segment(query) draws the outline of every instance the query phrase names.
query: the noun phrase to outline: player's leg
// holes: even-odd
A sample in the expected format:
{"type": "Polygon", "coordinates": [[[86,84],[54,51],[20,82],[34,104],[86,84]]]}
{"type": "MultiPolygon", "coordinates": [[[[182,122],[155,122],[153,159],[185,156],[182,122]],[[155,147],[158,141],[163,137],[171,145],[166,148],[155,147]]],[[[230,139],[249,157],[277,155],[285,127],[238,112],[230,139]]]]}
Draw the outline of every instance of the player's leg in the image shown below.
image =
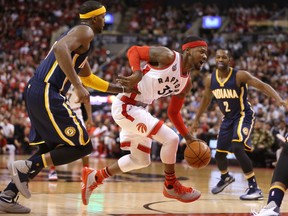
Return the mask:
{"type": "Polygon", "coordinates": [[[191,187],[186,187],[181,184],[178,180],[176,176],[175,171],[176,155],[179,143],[179,136],[169,127],[163,124],[158,131],[155,131],[155,135],[152,136],[153,139],[162,144],[160,155],[161,160],[164,165],[165,183],[164,181],[163,193],[165,197],[169,198],[176,199],[182,202],[192,202],[196,200],[201,197],[201,192],[191,187]]]}
{"type": "Polygon", "coordinates": [[[82,173],[82,201],[84,205],[88,205],[89,201],[91,195],[93,190],[99,185],[103,183],[104,179],[108,178],[114,175],[131,171],[132,170],[139,169],[147,166],[151,163],[150,159],[151,139],[144,137],[138,136],[135,134],[128,133],[122,130],[120,133],[120,143],[123,147],[122,150],[130,150],[130,154],[128,154],[122,157],[117,161],[104,168],[97,170],[90,168],[83,168],[82,173]]]}
{"type": "Polygon", "coordinates": [[[241,195],[240,198],[242,200],[261,200],[263,199],[263,195],[261,189],[259,189],[257,183],[255,173],[254,173],[252,161],[250,159],[245,150],[250,151],[251,151],[251,146],[250,137],[251,131],[253,127],[253,118],[251,117],[246,117],[243,119],[239,119],[239,121],[234,123],[234,132],[232,141],[232,145],[233,151],[242,169],[246,179],[247,179],[248,185],[248,189],[245,194],[241,195]]]}
{"type": "Polygon", "coordinates": [[[230,125],[233,125],[233,121],[225,119],[222,124],[220,128],[220,130],[217,141],[217,145],[215,157],[216,164],[221,174],[219,182],[213,187],[211,191],[213,194],[217,194],[221,192],[229,185],[235,181],[234,177],[230,175],[228,167],[228,163],[227,154],[231,152],[231,143],[233,131],[233,127],[230,125]]]}
{"type": "Polygon", "coordinates": [[[49,84],[32,83],[26,94],[26,103],[29,116],[33,125],[37,130],[32,130],[30,133],[30,139],[31,143],[38,143],[37,136],[41,137],[52,150],[50,152],[33,157],[27,160],[21,160],[11,163],[8,167],[12,176],[13,181],[16,185],[20,192],[24,197],[29,198],[31,194],[28,189],[28,182],[31,173],[38,173],[45,167],[53,165],[60,165],[72,162],[89,154],[92,150],[92,144],[85,128],[77,117],[65,103],[65,99],[57,92],[50,91],[48,95],[45,89],[49,88],[49,84]],[[60,143],[62,144],[56,148],[54,147],[60,143]],[[42,84],[47,86],[43,88],[42,84]]]}
{"type": "MultiPolygon", "coordinates": [[[[17,199],[19,192],[19,191],[14,182],[11,181],[6,187],[0,194],[0,211],[8,213],[28,213],[32,210],[29,208],[24,206],[17,203],[17,199]]],[[[39,145],[38,146],[38,151],[30,158],[37,156],[38,156],[51,150],[50,149],[44,142],[43,144],[39,145]]],[[[29,178],[32,179],[39,173],[34,172],[36,173],[30,174],[29,178]]]]}

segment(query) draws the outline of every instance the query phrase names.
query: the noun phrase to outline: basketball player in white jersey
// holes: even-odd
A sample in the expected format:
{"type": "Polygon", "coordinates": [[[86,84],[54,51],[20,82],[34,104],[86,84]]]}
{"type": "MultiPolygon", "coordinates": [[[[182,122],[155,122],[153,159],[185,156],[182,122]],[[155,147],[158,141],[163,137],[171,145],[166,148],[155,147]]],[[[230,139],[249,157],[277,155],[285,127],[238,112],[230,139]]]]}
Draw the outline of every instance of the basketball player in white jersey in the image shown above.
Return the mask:
{"type": "Polygon", "coordinates": [[[133,74],[128,77],[124,77],[120,76],[118,81],[125,87],[135,86],[142,94],[118,94],[112,105],[112,115],[116,123],[121,127],[120,138],[120,145],[123,150],[129,150],[130,154],[123,156],[116,163],[97,171],[90,168],[83,168],[82,175],[82,198],[83,204],[87,205],[92,192],[104,179],[116,174],[146,167],[151,163],[150,155],[152,139],[162,144],[160,155],[161,160],[164,165],[165,179],[163,191],[164,196],[184,202],[191,202],[197,200],[201,194],[198,190],[181,185],[177,179],[175,173],[176,154],[179,142],[179,136],[161,120],[157,119],[148,112],[147,106],[159,98],[171,95],[172,97],[168,109],[168,116],[178,131],[185,138],[186,143],[190,143],[194,138],[187,129],[183,121],[180,111],[185,99],[185,95],[190,91],[192,86],[191,77],[192,70],[199,70],[207,58],[207,44],[202,38],[191,36],[185,39],[182,46],[183,54],[171,50],[165,47],[147,46],[132,46],[127,53],[128,58],[133,74]]]}
{"type": "MultiPolygon", "coordinates": [[[[76,103],[76,102],[78,99],[76,94],[74,90],[74,86],[72,85],[71,85],[66,95],[67,100],[67,104],[70,106],[77,116],[84,126],[86,126],[86,128],[91,126],[92,124],[92,113],[90,101],[89,103],[84,103],[84,106],[86,111],[87,117],[86,122],[84,119],[81,107],[81,103],[76,103]]],[[[51,181],[56,181],[58,180],[58,176],[56,171],[55,166],[50,166],[50,170],[48,176],[48,180],[51,181]]],[[[89,165],[89,157],[88,155],[82,158],[83,167],[88,167],[89,165]]]]}

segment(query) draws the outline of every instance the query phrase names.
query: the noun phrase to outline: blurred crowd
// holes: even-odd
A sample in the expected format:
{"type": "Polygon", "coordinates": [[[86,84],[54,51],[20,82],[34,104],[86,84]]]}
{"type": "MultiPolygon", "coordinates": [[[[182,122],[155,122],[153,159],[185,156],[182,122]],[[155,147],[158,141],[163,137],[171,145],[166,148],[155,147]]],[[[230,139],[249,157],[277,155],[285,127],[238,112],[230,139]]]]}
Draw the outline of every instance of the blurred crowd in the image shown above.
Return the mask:
{"type": "MultiPolygon", "coordinates": [[[[193,89],[187,98],[182,112],[186,125],[190,125],[199,106],[203,89],[203,77],[207,73],[211,73],[215,68],[214,54],[217,48],[227,48],[233,53],[233,62],[231,66],[249,71],[263,81],[271,85],[284,98],[288,98],[288,50],[288,36],[278,28],[276,34],[271,34],[261,37],[255,32],[262,30],[249,25],[249,21],[256,19],[263,20],[271,18],[281,7],[275,3],[271,6],[259,5],[252,5],[248,7],[241,5],[235,5],[227,8],[214,4],[205,5],[200,1],[192,3],[185,1],[179,1],[179,4],[165,4],[161,1],[128,1],[117,0],[112,2],[102,1],[107,7],[108,11],[114,15],[115,21],[113,25],[108,25],[104,33],[131,34],[141,35],[138,40],[138,44],[160,44],[179,51],[181,40],[197,19],[205,15],[218,15],[228,17],[229,23],[220,31],[201,32],[201,36],[207,39],[209,46],[209,53],[208,60],[200,74],[195,74],[193,80],[193,89]],[[251,34],[251,40],[242,40],[251,34]],[[134,10],[138,13],[128,13],[134,10]]],[[[78,19],[77,10],[81,1],[63,1],[59,4],[56,0],[30,1],[20,0],[16,1],[1,1],[0,14],[2,18],[0,25],[0,147],[0,153],[6,153],[8,144],[15,145],[17,154],[29,154],[34,150],[28,147],[28,139],[30,122],[26,112],[23,96],[25,85],[34,72],[36,67],[49,51],[51,44],[60,33],[77,24],[78,19]]],[[[277,155],[281,149],[282,142],[278,135],[284,136],[287,132],[288,114],[285,108],[275,106],[272,100],[268,98],[262,93],[250,88],[249,97],[256,114],[256,122],[255,129],[252,135],[252,140],[255,151],[250,155],[256,166],[269,166],[277,160],[277,155]],[[258,158],[267,154],[263,160],[258,158]]],[[[94,104],[93,111],[94,124],[90,131],[95,143],[95,148],[94,156],[109,157],[119,157],[122,153],[119,148],[118,133],[119,129],[114,123],[110,113],[111,103],[107,103],[100,109],[94,104]]],[[[89,59],[93,72],[110,82],[114,82],[118,74],[127,75],[131,73],[127,59],[124,55],[115,55],[106,48],[107,44],[97,42],[93,52],[89,59]]],[[[208,142],[217,137],[222,116],[216,104],[212,102],[207,112],[201,119],[201,126],[196,135],[208,142]]],[[[152,114],[162,119],[171,125],[166,114],[169,98],[158,100],[149,108],[152,114]]],[[[152,159],[159,160],[159,145],[155,142],[152,153],[152,159]]],[[[184,143],[179,143],[180,153],[184,143]]],[[[178,161],[182,160],[181,154],[178,161]]]]}

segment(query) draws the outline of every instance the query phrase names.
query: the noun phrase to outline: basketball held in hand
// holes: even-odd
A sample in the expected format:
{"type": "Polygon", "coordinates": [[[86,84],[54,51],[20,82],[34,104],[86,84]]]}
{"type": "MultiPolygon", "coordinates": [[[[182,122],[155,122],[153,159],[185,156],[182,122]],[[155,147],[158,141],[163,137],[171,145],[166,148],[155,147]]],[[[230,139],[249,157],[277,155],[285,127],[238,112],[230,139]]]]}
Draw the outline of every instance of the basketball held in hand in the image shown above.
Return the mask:
{"type": "Polygon", "coordinates": [[[205,141],[198,139],[197,139],[186,145],[186,147],[184,151],[184,158],[191,167],[196,168],[202,168],[208,165],[211,159],[211,152],[209,147],[205,141]]]}

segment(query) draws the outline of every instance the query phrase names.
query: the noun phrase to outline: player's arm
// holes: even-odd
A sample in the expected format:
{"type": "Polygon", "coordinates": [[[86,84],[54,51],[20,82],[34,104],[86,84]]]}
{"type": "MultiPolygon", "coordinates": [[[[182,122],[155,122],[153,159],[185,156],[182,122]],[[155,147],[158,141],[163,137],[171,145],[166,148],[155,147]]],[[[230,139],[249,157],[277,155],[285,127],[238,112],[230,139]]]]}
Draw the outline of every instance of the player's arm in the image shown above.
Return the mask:
{"type": "Polygon", "coordinates": [[[84,66],[78,75],[79,75],[80,78],[84,85],[95,90],[102,91],[102,92],[119,93],[125,93],[123,92],[131,93],[129,92],[140,93],[134,89],[130,89],[130,88],[119,85],[118,85],[111,83],[108,82],[102,79],[91,72],[91,68],[88,62],[87,60],[84,66]]]}
{"type": "Polygon", "coordinates": [[[143,76],[140,65],[142,60],[143,61],[157,63],[159,67],[164,67],[169,65],[173,62],[175,57],[175,53],[171,50],[165,47],[161,46],[133,46],[128,49],[127,53],[127,57],[133,74],[127,77],[121,76],[116,80],[125,86],[130,87],[136,86],[138,82],[140,82],[143,76]]]}
{"type": "Polygon", "coordinates": [[[180,94],[174,95],[171,98],[168,108],[168,116],[171,121],[174,125],[175,127],[181,135],[181,136],[185,138],[186,142],[186,143],[190,143],[191,141],[195,139],[191,133],[188,130],[184,123],[183,118],[181,114],[181,109],[184,103],[186,94],[189,92],[192,87],[192,84],[190,80],[187,83],[186,87],[184,89],[180,94]]]}
{"type": "Polygon", "coordinates": [[[83,87],[81,82],[73,66],[71,55],[72,50],[77,53],[84,52],[83,47],[88,47],[90,43],[94,38],[94,34],[91,28],[86,26],[78,26],[73,28],[70,32],[54,44],[53,49],[57,62],[64,73],[69,80],[75,88],[76,93],[80,102],[84,102],[84,103],[89,101],[89,92],[83,87]]]}
{"type": "Polygon", "coordinates": [[[259,79],[248,72],[243,70],[239,70],[237,74],[237,84],[240,85],[241,83],[245,83],[259,90],[265,94],[266,95],[274,99],[275,100],[277,105],[280,105],[287,106],[286,102],[282,99],[278,93],[268,84],[263,82],[259,79]]]}
{"type": "Polygon", "coordinates": [[[210,89],[211,83],[211,76],[210,74],[206,76],[204,80],[204,90],[200,104],[200,105],[194,119],[192,124],[192,128],[194,132],[197,131],[197,130],[199,126],[199,122],[200,118],[205,111],[206,111],[212,99],[213,95],[210,89]]]}

